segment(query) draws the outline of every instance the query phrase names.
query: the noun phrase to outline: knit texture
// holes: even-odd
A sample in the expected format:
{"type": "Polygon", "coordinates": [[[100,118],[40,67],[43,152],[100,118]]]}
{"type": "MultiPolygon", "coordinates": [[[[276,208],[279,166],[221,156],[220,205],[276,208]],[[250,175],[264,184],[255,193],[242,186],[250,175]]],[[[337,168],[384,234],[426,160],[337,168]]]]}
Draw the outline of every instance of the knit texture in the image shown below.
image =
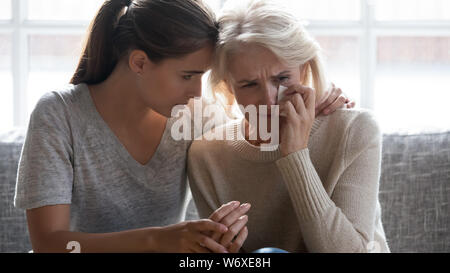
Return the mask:
{"type": "Polygon", "coordinates": [[[279,149],[272,151],[263,151],[259,148],[248,143],[243,137],[241,130],[242,120],[228,123],[205,134],[205,138],[210,134],[218,135],[217,130],[224,130],[228,136],[235,136],[234,140],[220,140],[208,141],[200,139],[193,142],[188,155],[188,174],[192,193],[201,217],[208,217],[215,209],[232,200],[252,203],[248,225],[249,235],[243,247],[244,251],[251,251],[263,247],[277,247],[293,252],[389,252],[381,220],[381,212],[378,196],[381,160],[381,132],[373,116],[367,110],[356,110],[340,109],[331,115],[318,117],[313,124],[307,148],[282,157],[279,149]]]}

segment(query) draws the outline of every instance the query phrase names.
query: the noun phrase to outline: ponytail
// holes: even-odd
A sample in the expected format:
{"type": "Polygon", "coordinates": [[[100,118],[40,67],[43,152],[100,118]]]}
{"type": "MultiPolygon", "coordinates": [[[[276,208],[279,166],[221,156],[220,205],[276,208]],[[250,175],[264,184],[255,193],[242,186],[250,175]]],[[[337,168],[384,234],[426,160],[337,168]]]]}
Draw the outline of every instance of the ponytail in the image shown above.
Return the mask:
{"type": "Polygon", "coordinates": [[[70,83],[75,84],[83,83],[90,84],[96,84],[105,80],[111,73],[121,58],[128,55],[129,51],[136,49],[143,50],[147,55],[149,59],[156,63],[166,58],[178,58],[198,50],[209,44],[214,46],[218,39],[218,28],[213,12],[200,0],[106,0],[89,26],[87,40],[77,67],[70,83]]]}
{"type": "Polygon", "coordinates": [[[71,84],[78,84],[82,82],[89,84],[94,84],[103,81],[112,71],[118,61],[114,53],[113,40],[113,34],[119,14],[123,9],[131,3],[131,0],[126,1],[118,0],[108,0],[101,6],[95,18],[90,24],[88,32],[88,38],[84,47],[83,53],[79,61],[76,71],[71,80],[71,84]]]}

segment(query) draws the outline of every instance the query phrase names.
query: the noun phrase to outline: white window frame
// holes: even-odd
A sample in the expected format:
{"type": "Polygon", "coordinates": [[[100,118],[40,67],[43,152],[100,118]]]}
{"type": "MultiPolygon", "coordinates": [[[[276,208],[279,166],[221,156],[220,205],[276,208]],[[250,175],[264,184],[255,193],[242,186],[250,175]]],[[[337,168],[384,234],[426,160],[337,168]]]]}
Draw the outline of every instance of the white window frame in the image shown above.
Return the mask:
{"type": "Polygon", "coordinates": [[[11,59],[13,83],[13,127],[24,127],[28,122],[27,95],[28,67],[29,62],[28,45],[28,39],[29,35],[38,34],[46,34],[83,35],[90,22],[78,21],[40,21],[27,19],[28,5],[28,0],[12,0],[12,16],[11,20],[0,20],[0,33],[5,34],[10,34],[12,39],[12,50],[11,59]]]}
{"type": "Polygon", "coordinates": [[[360,100],[362,101],[357,102],[361,107],[374,110],[375,93],[375,77],[377,62],[377,37],[390,36],[404,37],[415,36],[425,37],[444,36],[450,37],[450,21],[377,21],[375,18],[375,1],[369,0],[360,0],[361,16],[360,21],[310,21],[306,28],[314,35],[339,36],[353,36],[359,38],[360,60],[360,100]]]}
{"type": "MultiPolygon", "coordinates": [[[[313,35],[330,36],[353,36],[359,38],[360,58],[360,100],[357,104],[364,108],[374,109],[374,88],[377,57],[377,38],[381,36],[445,36],[450,37],[450,21],[375,21],[375,8],[372,0],[360,0],[361,16],[360,21],[310,21],[306,27],[313,35]]],[[[26,125],[28,121],[27,110],[27,81],[29,57],[28,52],[28,34],[84,34],[89,22],[69,21],[39,21],[27,20],[28,0],[12,0],[12,20],[0,21],[0,34],[8,33],[12,35],[12,53],[13,99],[13,125],[18,127],[26,125]]],[[[223,4],[226,0],[221,0],[223,4]]]]}

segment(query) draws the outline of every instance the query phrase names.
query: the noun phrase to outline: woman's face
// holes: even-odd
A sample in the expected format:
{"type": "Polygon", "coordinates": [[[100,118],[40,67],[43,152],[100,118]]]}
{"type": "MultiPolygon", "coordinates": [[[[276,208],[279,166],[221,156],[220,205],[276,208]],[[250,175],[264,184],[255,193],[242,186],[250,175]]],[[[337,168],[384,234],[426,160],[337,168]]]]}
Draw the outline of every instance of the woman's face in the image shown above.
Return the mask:
{"type": "Polygon", "coordinates": [[[201,96],[202,85],[201,82],[202,75],[210,68],[213,51],[213,47],[209,46],[177,59],[166,59],[156,64],[149,61],[144,62],[142,72],[138,84],[139,95],[147,106],[159,113],[167,117],[171,117],[172,108],[177,105],[185,105],[192,98],[201,96]]]}
{"type": "Polygon", "coordinates": [[[268,111],[270,116],[269,110],[271,105],[277,104],[277,95],[279,85],[287,86],[301,82],[301,71],[300,67],[290,67],[278,59],[274,53],[264,47],[257,45],[247,45],[240,48],[229,57],[227,66],[228,70],[228,75],[226,82],[229,89],[233,91],[234,96],[239,104],[245,107],[249,105],[256,105],[254,106],[264,105],[268,106],[268,111]]]}

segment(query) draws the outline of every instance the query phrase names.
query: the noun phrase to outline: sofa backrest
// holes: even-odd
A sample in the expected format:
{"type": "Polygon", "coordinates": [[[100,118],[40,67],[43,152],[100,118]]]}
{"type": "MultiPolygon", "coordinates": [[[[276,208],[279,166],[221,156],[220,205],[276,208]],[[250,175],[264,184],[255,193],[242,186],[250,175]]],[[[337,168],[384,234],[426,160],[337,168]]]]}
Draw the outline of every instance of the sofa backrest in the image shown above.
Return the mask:
{"type": "MultiPolygon", "coordinates": [[[[383,224],[391,251],[396,252],[450,252],[450,132],[443,133],[416,135],[385,135],[383,139],[383,157],[379,196],[382,209],[383,224]]],[[[0,252],[26,252],[31,250],[26,220],[24,211],[14,208],[13,202],[17,169],[22,145],[23,137],[9,137],[8,142],[3,142],[0,135],[0,252]]],[[[191,219],[196,217],[195,207],[191,203],[186,216],[191,219]]]]}
{"type": "Polygon", "coordinates": [[[450,132],[441,133],[414,135],[385,135],[383,139],[382,168],[379,197],[382,208],[382,219],[389,245],[392,252],[450,252],[450,132]]]}
{"type": "Polygon", "coordinates": [[[0,142],[0,253],[5,252],[27,252],[32,249],[29,239],[25,212],[14,207],[13,202],[15,190],[17,168],[22,146],[22,143],[4,143],[0,142]]]}

